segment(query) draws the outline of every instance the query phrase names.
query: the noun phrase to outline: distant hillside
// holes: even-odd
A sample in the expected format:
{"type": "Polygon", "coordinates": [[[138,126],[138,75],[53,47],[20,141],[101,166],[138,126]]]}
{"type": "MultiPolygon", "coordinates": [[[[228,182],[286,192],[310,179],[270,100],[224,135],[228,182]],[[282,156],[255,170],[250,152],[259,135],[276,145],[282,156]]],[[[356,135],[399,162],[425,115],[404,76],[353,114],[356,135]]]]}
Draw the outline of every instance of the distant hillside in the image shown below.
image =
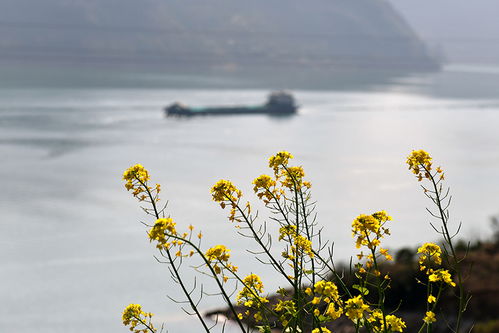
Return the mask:
{"type": "Polygon", "coordinates": [[[256,0],[246,1],[224,0],[47,0],[2,0],[0,4],[0,59],[65,61],[82,62],[148,63],[173,68],[252,68],[297,67],[327,69],[383,69],[426,70],[436,68],[436,63],[428,54],[425,46],[386,0],[256,0]]]}
{"type": "Polygon", "coordinates": [[[402,13],[410,24],[423,39],[429,43],[430,47],[440,51],[450,62],[474,64],[499,64],[499,21],[497,17],[499,10],[499,0],[479,0],[467,1],[445,0],[420,1],[408,0],[390,0],[394,7],[402,13]]]}

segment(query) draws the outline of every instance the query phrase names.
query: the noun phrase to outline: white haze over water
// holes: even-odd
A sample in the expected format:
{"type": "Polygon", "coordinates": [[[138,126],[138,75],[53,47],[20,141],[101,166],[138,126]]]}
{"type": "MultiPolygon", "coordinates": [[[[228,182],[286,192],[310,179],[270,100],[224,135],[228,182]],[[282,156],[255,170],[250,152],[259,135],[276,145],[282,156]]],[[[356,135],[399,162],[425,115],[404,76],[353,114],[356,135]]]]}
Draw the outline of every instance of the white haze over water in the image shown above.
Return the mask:
{"type": "MultiPolygon", "coordinates": [[[[441,74],[406,79],[368,91],[293,91],[301,107],[299,114],[289,118],[274,118],[265,116],[165,118],[161,110],[165,105],[178,100],[192,105],[253,104],[263,102],[268,90],[173,89],[135,86],[79,87],[7,86],[4,81],[0,93],[0,147],[2,175],[0,241],[0,299],[0,332],[126,332],[120,321],[121,311],[128,303],[141,303],[147,311],[152,311],[170,332],[198,332],[196,319],[188,319],[165,295],[179,297],[178,288],[170,280],[166,266],[158,264],[153,256],[157,252],[148,241],[142,221],[149,222],[122,184],[121,175],[128,166],[140,162],[150,171],[153,181],[163,184],[163,198],[169,200],[169,212],[182,230],[192,223],[205,234],[204,247],[224,243],[232,249],[233,262],[240,266],[241,274],[263,272],[268,292],[276,289],[282,281],[269,279],[269,268],[260,268],[245,250],[253,246],[240,238],[225,217],[227,213],[210,200],[209,189],[220,178],[232,179],[253,202],[251,180],[262,173],[268,173],[267,157],[280,150],[288,150],[296,156],[294,163],[302,165],[313,184],[313,194],[317,202],[318,222],[324,226],[323,236],[335,242],[335,255],[338,260],[347,260],[355,251],[350,233],[350,222],[359,214],[385,209],[393,216],[392,236],[385,241],[388,247],[414,246],[438,238],[432,230],[425,209],[429,204],[404,162],[411,149],[426,149],[445,170],[454,200],[450,211],[453,225],[463,222],[461,235],[468,238],[489,237],[489,217],[498,213],[497,199],[499,190],[499,98],[494,95],[499,85],[499,75],[457,66],[441,74]]],[[[208,297],[203,307],[208,310],[221,306],[221,300],[208,297]]]]}

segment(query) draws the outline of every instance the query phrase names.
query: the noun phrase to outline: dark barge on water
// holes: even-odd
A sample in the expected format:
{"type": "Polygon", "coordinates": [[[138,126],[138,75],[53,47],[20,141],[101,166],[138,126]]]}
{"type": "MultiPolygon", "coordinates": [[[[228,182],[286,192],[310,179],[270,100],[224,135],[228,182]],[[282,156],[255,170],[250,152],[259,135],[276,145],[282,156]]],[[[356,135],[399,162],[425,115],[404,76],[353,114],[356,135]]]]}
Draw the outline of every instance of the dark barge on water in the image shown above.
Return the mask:
{"type": "Polygon", "coordinates": [[[186,116],[209,115],[227,115],[250,114],[255,114],[284,115],[290,115],[296,113],[298,107],[295,102],[294,98],[291,94],[284,92],[274,92],[270,94],[266,103],[262,105],[248,106],[229,106],[207,107],[191,107],[185,106],[177,102],[169,106],[164,109],[167,116],[186,116]]]}

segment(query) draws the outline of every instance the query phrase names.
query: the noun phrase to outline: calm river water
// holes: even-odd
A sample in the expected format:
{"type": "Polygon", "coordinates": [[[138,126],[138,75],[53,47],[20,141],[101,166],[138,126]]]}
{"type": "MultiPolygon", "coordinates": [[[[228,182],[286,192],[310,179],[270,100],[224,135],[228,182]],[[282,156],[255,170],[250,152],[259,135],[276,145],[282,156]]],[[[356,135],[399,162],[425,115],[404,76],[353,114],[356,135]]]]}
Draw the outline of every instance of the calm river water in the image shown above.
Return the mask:
{"type": "MultiPolygon", "coordinates": [[[[83,80],[73,84],[70,76],[63,79],[38,75],[36,80],[26,81],[19,72],[4,70],[0,87],[0,150],[2,179],[0,237],[0,331],[50,333],[127,332],[120,322],[121,311],[128,303],[140,303],[172,332],[198,332],[197,321],[188,318],[167,296],[180,296],[165,267],[154,260],[155,248],[148,242],[142,221],[149,222],[122,183],[121,176],[124,169],[135,163],[142,163],[150,172],[154,181],[163,184],[163,197],[169,201],[168,212],[176,219],[180,230],[192,223],[205,234],[204,245],[225,244],[232,249],[233,261],[243,273],[262,272],[269,293],[283,282],[272,278],[269,269],[258,264],[246,250],[255,247],[240,238],[225,217],[227,213],[210,200],[209,189],[220,178],[232,179],[252,201],[251,180],[262,173],[268,173],[267,158],[281,149],[295,154],[295,164],[303,165],[313,185],[313,194],[317,202],[317,221],[324,226],[323,235],[335,243],[336,260],[346,260],[355,253],[350,233],[350,222],[359,214],[385,209],[393,216],[392,236],[385,243],[392,249],[438,239],[432,230],[425,209],[429,204],[404,162],[411,150],[423,148],[431,153],[436,163],[444,168],[453,196],[451,215],[454,226],[463,221],[462,235],[470,238],[489,237],[489,217],[499,212],[499,69],[455,65],[438,74],[403,79],[367,90],[293,90],[301,109],[296,116],[285,118],[262,116],[179,118],[164,118],[161,108],[177,100],[193,105],[254,104],[263,102],[269,89],[221,89],[234,85],[221,79],[143,74],[141,82],[124,84],[119,75],[101,85],[83,80]]],[[[205,298],[203,307],[208,310],[223,304],[217,297],[205,298]]],[[[187,262],[185,269],[189,279],[194,275],[187,262]]]]}

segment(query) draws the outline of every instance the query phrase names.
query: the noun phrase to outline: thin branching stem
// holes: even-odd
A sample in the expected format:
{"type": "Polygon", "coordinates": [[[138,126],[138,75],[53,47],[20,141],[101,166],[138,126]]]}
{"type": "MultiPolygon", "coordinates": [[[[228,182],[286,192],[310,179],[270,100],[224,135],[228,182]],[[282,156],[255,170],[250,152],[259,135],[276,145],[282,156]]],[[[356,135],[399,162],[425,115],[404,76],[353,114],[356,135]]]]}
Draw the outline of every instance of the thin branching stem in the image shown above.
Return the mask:
{"type": "Polygon", "coordinates": [[[441,185],[439,186],[433,174],[426,168],[423,164],[422,166],[429,176],[429,178],[433,186],[434,191],[435,195],[435,202],[437,206],[440,220],[442,221],[443,232],[444,240],[448,245],[451,252],[452,262],[453,268],[457,275],[458,282],[459,288],[459,293],[458,300],[459,302],[457,318],[455,328],[455,332],[458,333],[460,332],[462,317],[466,309],[466,300],[460,264],[461,260],[457,256],[452,240],[455,235],[451,236],[448,227],[448,222],[446,210],[442,206],[442,199],[441,197],[442,189],[441,185]]]}
{"type": "MultiPolygon", "coordinates": [[[[168,259],[171,263],[170,267],[171,267],[173,271],[178,284],[180,285],[183,292],[187,298],[191,307],[200,321],[203,327],[206,332],[211,332],[207,325],[205,321],[196,304],[192,298],[185,285],[182,279],[179,271],[177,267],[173,263],[173,259],[169,249],[165,251],[167,253],[168,259]]],[[[155,201],[151,192],[149,188],[145,182],[142,182],[140,178],[136,177],[140,184],[145,188],[153,206],[154,212],[156,219],[160,218],[159,212],[158,212],[155,201]]]]}

